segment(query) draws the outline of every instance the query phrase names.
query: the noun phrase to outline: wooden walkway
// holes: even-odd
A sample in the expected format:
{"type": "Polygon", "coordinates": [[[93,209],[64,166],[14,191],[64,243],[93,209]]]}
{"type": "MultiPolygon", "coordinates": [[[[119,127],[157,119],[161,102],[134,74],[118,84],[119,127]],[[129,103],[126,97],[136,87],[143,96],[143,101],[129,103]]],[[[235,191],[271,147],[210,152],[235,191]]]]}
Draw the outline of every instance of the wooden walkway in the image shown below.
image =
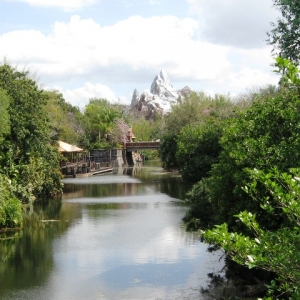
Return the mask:
{"type": "Polygon", "coordinates": [[[110,167],[106,167],[100,166],[100,163],[84,163],[81,162],[77,163],[68,163],[66,166],[62,167],[62,173],[64,177],[74,177],[72,178],[79,177],[86,177],[94,175],[99,175],[103,173],[111,172],[114,170],[110,167]]]}

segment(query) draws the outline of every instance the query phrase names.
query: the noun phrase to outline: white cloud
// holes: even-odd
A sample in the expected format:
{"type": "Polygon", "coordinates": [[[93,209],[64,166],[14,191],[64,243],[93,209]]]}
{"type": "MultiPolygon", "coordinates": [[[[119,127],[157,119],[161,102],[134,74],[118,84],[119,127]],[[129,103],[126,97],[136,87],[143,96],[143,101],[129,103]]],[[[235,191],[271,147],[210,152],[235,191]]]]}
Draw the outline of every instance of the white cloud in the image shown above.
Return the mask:
{"type": "Polygon", "coordinates": [[[117,98],[115,94],[108,86],[100,84],[91,84],[90,82],[86,82],[84,86],[79,88],[74,89],[70,89],[64,90],[63,88],[57,87],[57,89],[61,91],[66,99],[68,99],[68,100],[72,105],[77,106],[81,109],[83,109],[88,103],[90,98],[105,98],[113,102],[117,101],[117,98]]]}
{"type": "Polygon", "coordinates": [[[279,14],[277,10],[274,9],[272,0],[242,0],[221,1],[217,0],[186,0],[190,5],[190,14],[197,15],[201,19],[203,26],[200,35],[204,38],[213,43],[228,45],[245,48],[255,48],[265,46],[267,37],[266,32],[271,29],[270,22],[275,22],[279,14]]]}
{"type": "Polygon", "coordinates": [[[57,7],[63,9],[67,11],[71,11],[76,10],[82,8],[82,7],[96,2],[98,0],[7,0],[5,1],[12,2],[23,2],[33,6],[50,7],[57,7]]]}
{"type": "MultiPolygon", "coordinates": [[[[79,106],[92,97],[104,97],[108,99],[114,99],[130,92],[113,92],[111,88],[129,82],[139,82],[150,74],[146,88],[150,85],[151,81],[162,68],[167,72],[173,83],[186,81],[186,86],[191,82],[198,82],[200,90],[202,82],[211,83],[210,89],[222,90],[222,86],[228,88],[236,88],[243,89],[257,81],[257,70],[262,70],[268,72],[271,59],[269,48],[265,47],[249,50],[216,44],[195,38],[197,32],[200,28],[201,22],[191,18],[182,19],[172,16],[144,18],[140,16],[134,16],[116,23],[111,26],[101,26],[92,19],[81,19],[78,15],[74,15],[68,22],[55,22],[50,34],[46,35],[36,30],[24,30],[8,32],[0,36],[0,57],[7,57],[8,61],[20,65],[24,64],[32,70],[37,72],[43,84],[49,87],[64,86],[64,95],[67,101],[79,106]]],[[[263,80],[269,80],[268,75],[263,80]]],[[[133,91],[136,86],[131,86],[133,91]]]]}
{"type": "Polygon", "coordinates": [[[237,87],[242,86],[250,88],[255,87],[259,87],[265,84],[271,83],[275,84],[275,83],[272,77],[261,70],[257,69],[256,69],[245,68],[240,71],[239,72],[234,74],[230,74],[230,78],[228,79],[232,82],[231,86],[233,87],[237,87]]]}
{"type": "Polygon", "coordinates": [[[37,31],[14,31],[0,36],[0,55],[8,55],[12,61],[25,61],[33,64],[34,68],[45,74],[52,74],[53,78],[62,76],[89,75],[96,68],[113,68],[120,65],[125,68],[138,69],[149,68],[157,70],[167,67],[169,73],[179,76],[193,77],[197,80],[202,78],[213,77],[224,67],[229,66],[226,57],[227,48],[193,40],[194,32],[198,25],[197,21],[190,19],[179,19],[175,17],[154,17],[146,19],[137,16],[121,21],[110,27],[102,27],[91,19],[82,20],[79,16],[73,16],[68,23],[56,22],[52,32],[48,37],[37,31]]]}
{"type": "Polygon", "coordinates": [[[232,67],[230,72],[225,76],[218,79],[223,86],[228,85],[228,91],[235,91],[242,92],[249,88],[262,86],[271,84],[276,85],[278,82],[278,77],[272,72],[273,68],[272,65],[274,61],[270,54],[272,49],[268,46],[254,50],[236,49],[232,48],[230,52],[231,60],[232,67]]]}

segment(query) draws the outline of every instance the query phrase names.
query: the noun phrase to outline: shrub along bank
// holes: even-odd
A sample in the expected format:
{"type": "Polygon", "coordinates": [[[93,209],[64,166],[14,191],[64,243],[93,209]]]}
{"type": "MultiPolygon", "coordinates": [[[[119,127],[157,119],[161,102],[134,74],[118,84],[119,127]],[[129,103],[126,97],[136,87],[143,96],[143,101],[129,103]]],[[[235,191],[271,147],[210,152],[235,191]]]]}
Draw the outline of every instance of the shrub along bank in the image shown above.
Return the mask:
{"type": "Polygon", "coordinates": [[[0,68],[0,106],[1,118],[0,141],[0,228],[7,227],[18,227],[22,225],[21,207],[22,203],[26,203],[32,201],[38,197],[49,196],[61,192],[62,185],[59,167],[59,157],[55,140],[51,139],[51,132],[48,117],[44,108],[47,102],[47,96],[44,91],[40,89],[27,71],[20,72],[5,62],[0,68]]]}
{"type": "Polygon", "coordinates": [[[300,155],[300,96],[299,91],[300,83],[298,70],[286,60],[279,58],[276,63],[280,71],[285,70],[280,90],[276,93],[256,99],[250,107],[236,118],[231,119],[226,126],[220,140],[222,150],[218,158],[218,162],[212,166],[208,177],[200,181],[189,194],[189,200],[191,204],[191,210],[186,218],[189,222],[194,221],[209,229],[202,231],[202,236],[207,242],[219,245],[226,250],[228,256],[238,263],[249,268],[256,268],[268,271],[275,276],[270,284],[267,298],[300,299],[300,259],[299,255],[300,243],[300,171],[299,167],[300,155]],[[208,208],[205,212],[202,207],[208,208]],[[212,224],[220,224],[213,227],[212,224]]]}

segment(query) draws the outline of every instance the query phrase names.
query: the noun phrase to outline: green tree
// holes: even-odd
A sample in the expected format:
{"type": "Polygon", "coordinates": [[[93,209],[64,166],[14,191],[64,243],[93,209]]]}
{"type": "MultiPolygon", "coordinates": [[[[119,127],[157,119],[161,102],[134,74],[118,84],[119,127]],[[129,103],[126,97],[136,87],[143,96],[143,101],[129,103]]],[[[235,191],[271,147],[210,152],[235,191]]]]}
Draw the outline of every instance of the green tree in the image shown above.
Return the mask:
{"type": "Polygon", "coordinates": [[[29,77],[29,72],[27,71],[20,72],[6,63],[0,67],[0,88],[4,89],[11,100],[8,111],[10,116],[11,130],[9,137],[7,138],[13,146],[15,154],[17,154],[24,159],[29,159],[30,153],[33,151],[39,151],[40,146],[48,142],[48,137],[47,133],[48,128],[47,117],[42,107],[46,104],[46,97],[42,90],[38,88],[34,80],[29,77]]]}
{"type": "Polygon", "coordinates": [[[121,117],[122,113],[118,107],[110,104],[109,100],[103,99],[99,99],[93,98],[95,99],[90,99],[89,104],[86,106],[84,114],[88,123],[87,126],[87,130],[89,133],[90,142],[95,146],[100,143],[102,139],[106,140],[106,137],[110,130],[113,126],[115,121],[121,117]]]}
{"type": "Polygon", "coordinates": [[[300,103],[298,88],[299,82],[299,75],[298,70],[284,59],[278,59],[277,63],[279,67],[287,70],[283,76],[281,89],[267,94],[258,95],[252,106],[235,118],[229,121],[220,140],[222,148],[217,164],[214,165],[207,178],[203,179],[195,186],[188,196],[192,208],[186,216],[188,222],[194,221],[193,227],[199,225],[203,228],[211,228],[213,224],[220,224],[203,232],[205,241],[221,246],[234,261],[249,268],[263,269],[276,275],[277,279],[270,284],[269,299],[299,299],[300,293],[299,287],[300,271],[299,267],[300,225],[300,206],[299,197],[300,193],[299,174],[299,169],[293,169],[299,166],[300,134],[300,121],[299,117],[300,103]],[[208,210],[209,216],[203,211],[208,210]]]}
{"type": "Polygon", "coordinates": [[[59,168],[59,158],[56,144],[51,144],[50,129],[48,117],[44,109],[47,99],[47,95],[38,87],[36,83],[30,76],[28,71],[19,71],[6,63],[0,66],[0,88],[4,90],[10,99],[8,110],[10,121],[10,130],[9,134],[5,135],[5,140],[2,144],[1,170],[0,172],[5,174],[14,182],[15,190],[15,194],[20,200],[27,201],[35,197],[52,194],[61,191],[61,180],[59,168]],[[42,182],[38,181],[38,185],[36,185],[31,189],[27,189],[29,180],[28,174],[28,170],[32,170],[30,176],[37,177],[47,175],[42,182]],[[39,161],[35,168],[30,167],[33,159],[38,159],[39,161]],[[26,193],[31,190],[33,194],[29,193],[26,193]]]}
{"type": "Polygon", "coordinates": [[[197,123],[203,123],[208,116],[211,103],[211,98],[202,92],[197,93],[193,91],[189,96],[179,99],[177,104],[172,106],[172,109],[170,113],[165,119],[165,124],[161,136],[161,140],[160,155],[162,162],[163,168],[171,170],[178,169],[179,165],[177,159],[176,154],[178,150],[178,136],[183,127],[190,124],[197,123]]]}
{"type": "Polygon", "coordinates": [[[177,151],[177,136],[173,134],[165,134],[162,138],[160,147],[159,152],[162,163],[162,167],[167,170],[174,170],[178,169],[179,165],[177,161],[176,155],[177,151]]]}
{"type": "Polygon", "coordinates": [[[11,181],[6,175],[0,174],[0,229],[8,227],[10,228],[18,226],[18,227],[22,225],[22,213],[21,202],[15,197],[13,192],[14,188],[12,185],[11,181]]]}
{"type": "Polygon", "coordinates": [[[166,124],[164,132],[169,135],[177,135],[184,126],[195,122],[199,122],[204,120],[208,114],[212,104],[211,97],[207,96],[204,92],[192,92],[189,96],[179,99],[177,104],[172,106],[171,113],[167,116],[165,120],[166,124]]]}
{"type": "Polygon", "coordinates": [[[275,56],[280,56],[289,59],[297,65],[299,64],[300,52],[300,17],[299,2],[292,0],[273,0],[275,6],[281,13],[282,17],[277,19],[277,23],[272,23],[273,28],[268,34],[268,38],[267,42],[273,46],[273,52],[275,56]]]}
{"type": "Polygon", "coordinates": [[[203,124],[196,124],[186,125],[179,134],[177,140],[177,146],[176,159],[179,163],[179,170],[184,180],[192,182],[196,182],[207,176],[213,164],[216,163],[221,149],[219,142],[222,132],[223,127],[222,122],[212,118],[203,124]]]}
{"type": "Polygon", "coordinates": [[[230,232],[226,223],[215,226],[215,228],[202,233],[206,241],[221,246],[234,261],[251,269],[256,268],[268,271],[276,274],[276,281],[273,281],[269,287],[269,299],[299,299],[300,295],[300,258],[299,254],[300,244],[300,203],[299,199],[300,195],[300,169],[293,169],[287,173],[282,173],[275,168],[267,172],[256,170],[251,172],[251,181],[244,189],[253,199],[253,201],[258,202],[266,214],[273,216],[275,212],[274,206],[280,209],[280,213],[285,215],[290,224],[274,231],[265,230],[265,225],[258,222],[255,214],[248,211],[241,212],[236,216],[241,223],[250,231],[249,235],[242,233],[234,232],[230,232]],[[262,197],[257,191],[257,186],[262,183],[272,197],[268,196],[262,197]]]}
{"type": "Polygon", "coordinates": [[[179,99],[178,104],[173,106],[170,114],[166,119],[160,152],[164,168],[170,169],[179,168],[183,176],[186,180],[197,181],[209,171],[211,164],[215,163],[220,148],[218,140],[221,137],[222,127],[221,123],[225,120],[232,117],[249,105],[249,101],[233,101],[229,96],[221,95],[209,96],[201,92],[197,93],[193,92],[190,96],[183,99],[179,99]]]}
{"type": "MultiPolygon", "coordinates": [[[[220,140],[222,150],[218,159],[218,163],[214,165],[209,175],[209,180],[205,183],[208,184],[209,196],[207,200],[211,202],[216,211],[214,216],[216,224],[227,222],[229,228],[237,228],[239,225],[233,216],[246,209],[250,211],[255,212],[259,221],[264,220],[265,225],[269,228],[276,228],[283,220],[279,215],[270,217],[266,216],[257,203],[252,201],[244,192],[241,187],[245,186],[249,179],[247,168],[257,168],[262,170],[266,170],[275,166],[283,172],[297,165],[300,158],[300,116],[298,112],[300,108],[300,101],[298,95],[292,90],[284,90],[276,96],[271,96],[263,100],[259,98],[254,102],[252,106],[238,117],[229,121],[220,140]]],[[[262,188],[261,192],[263,196],[265,192],[262,188]]],[[[199,203],[205,201],[202,199],[199,203]]]]}
{"type": "Polygon", "coordinates": [[[149,141],[153,139],[153,121],[149,120],[147,120],[143,117],[139,117],[132,120],[130,120],[130,124],[132,127],[134,132],[135,138],[136,136],[136,141],[149,141]]]}
{"type": "Polygon", "coordinates": [[[80,112],[79,108],[73,106],[65,101],[62,94],[56,91],[46,91],[45,93],[48,97],[46,105],[45,110],[48,116],[50,122],[51,132],[51,138],[54,140],[61,140],[66,142],[70,144],[78,144],[86,146],[87,142],[85,140],[85,122],[83,114],[80,112]]]}

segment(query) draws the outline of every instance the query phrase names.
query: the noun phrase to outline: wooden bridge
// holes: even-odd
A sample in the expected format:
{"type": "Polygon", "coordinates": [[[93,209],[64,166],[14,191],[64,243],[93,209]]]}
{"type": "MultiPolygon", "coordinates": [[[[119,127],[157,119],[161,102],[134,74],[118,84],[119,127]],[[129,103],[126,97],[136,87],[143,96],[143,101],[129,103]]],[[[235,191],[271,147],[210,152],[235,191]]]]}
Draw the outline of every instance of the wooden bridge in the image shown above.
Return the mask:
{"type": "Polygon", "coordinates": [[[126,152],[131,152],[145,150],[158,150],[160,146],[160,142],[154,141],[156,142],[126,142],[124,146],[124,149],[126,149],[126,152]]]}
{"type": "Polygon", "coordinates": [[[158,141],[154,142],[127,142],[122,146],[124,146],[123,150],[125,155],[124,160],[127,165],[134,165],[133,156],[133,152],[137,151],[148,150],[158,150],[160,146],[160,142],[156,142],[158,141]]]}

